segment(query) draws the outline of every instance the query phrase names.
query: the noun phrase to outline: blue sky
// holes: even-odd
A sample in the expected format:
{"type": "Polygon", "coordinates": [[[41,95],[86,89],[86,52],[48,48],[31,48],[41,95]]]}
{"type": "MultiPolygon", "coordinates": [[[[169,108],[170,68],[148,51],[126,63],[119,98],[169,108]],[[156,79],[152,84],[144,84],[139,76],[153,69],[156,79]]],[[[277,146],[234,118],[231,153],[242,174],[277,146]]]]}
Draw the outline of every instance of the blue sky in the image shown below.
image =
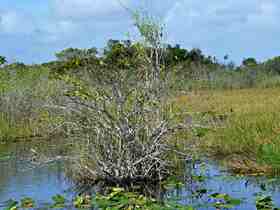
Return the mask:
{"type": "Polygon", "coordinates": [[[99,48],[103,47],[108,39],[127,39],[129,33],[132,39],[136,39],[133,23],[128,12],[120,5],[119,1],[131,9],[144,8],[159,16],[166,26],[167,41],[173,44],[177,43],[188,49],[195,47],[201,48],[207,54],[214,55],[221,59],[225,54],[229,54],[230,59],[238,63],[245,57],[254,57],[261,60],[280,55],[280,29],[279,25],[280,19],[280,0],[274,0],[158,0],[0,0],[0,55],[6,56],[9,61],[21,61],[29,63],[39,63],[54,59],[54,53],[70,46],[71,47],[87,48],[95,46],[99,48]]]}

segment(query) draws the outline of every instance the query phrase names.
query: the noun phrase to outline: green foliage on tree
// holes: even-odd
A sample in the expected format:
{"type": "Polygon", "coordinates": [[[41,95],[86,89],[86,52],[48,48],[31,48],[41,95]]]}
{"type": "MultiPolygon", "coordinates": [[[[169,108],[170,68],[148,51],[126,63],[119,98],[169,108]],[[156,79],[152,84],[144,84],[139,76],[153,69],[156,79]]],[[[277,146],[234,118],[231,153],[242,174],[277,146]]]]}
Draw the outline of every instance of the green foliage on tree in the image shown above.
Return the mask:
{"type": "Polygon", "coordinates": [[[266,73],[267,72],[268,72],[280,74],[280,56],[276,56],[278,57],[275,57],[271,59],[270,59],[263,63],[263,67],[266,73]]]}
{"type": "Polygon", "coordinates": [[[167,66],[174,66],[182,62],[186,61],[188,56],[188,52],[187,50],[180,47],[178,44],[173,47],[172,45],[167,45],[166,52],[165,61],[167,66]]]}
{"type": "Polygon", "coordinates": [[[6,63],[7,61],[5,57],[4,56],[0,56],[0,66],[6,63]]]}
{"type": "Polygon", "coordinates": [[[258,64],[255,58],[249,57],[251,58],[247,58],[242,61],[242,65],[245,67],[256,67],[258,64]]]}
{"type": "Polygon", "coordinates": [[[97,54],[97,49],[93,47],[93,48],[86,49],[70,48],[65,49],[60,52],[56,53],[56,56],[59,61],[67,61],[75,59],[90,58],[95,58],[97,54]]]}
{"type": "Polygon", "coordinates": [[[105,49],[103,53],[103,57],[99,60],[101,60],[103,64],[107,65],[107,67],[115,69],[131,69],[136,68],[144,61],[142,56],[142,59],[141,56],[141,50],[144,50],[143,46],[139,43],[133,43],[129,40],[122,41],[116,40],[109,40],[105,49]]]}

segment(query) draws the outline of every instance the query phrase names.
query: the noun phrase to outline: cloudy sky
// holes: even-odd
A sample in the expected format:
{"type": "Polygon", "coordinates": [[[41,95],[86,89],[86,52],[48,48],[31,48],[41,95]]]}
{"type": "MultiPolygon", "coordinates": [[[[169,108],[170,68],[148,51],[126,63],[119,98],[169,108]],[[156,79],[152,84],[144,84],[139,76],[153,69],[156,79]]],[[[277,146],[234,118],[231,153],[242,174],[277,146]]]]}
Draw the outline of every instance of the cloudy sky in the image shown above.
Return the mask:
{"type": "Polygon", "coordinates": [[[274,0],[157,0],[32,0],[0,0],[0,55],[4,55],[11,61],[21,61],[29,63],[38,63],[54,59],[54,53],[68,47],[88,48],[95,46],[101,49],[109,38],[118,39],[134,38],[135,31],[130,15],[119,2],[131,9],[139,8],[148,10],[165,22],[168,42],[173,43],[178,43],[182,46],[189,49],[194,47],[200,48],[207,54],[214,55],[221,59],[226,54],[238,64],[244,57],[254,57],[261,60],[280,55],[280,0],[274,0]]]}

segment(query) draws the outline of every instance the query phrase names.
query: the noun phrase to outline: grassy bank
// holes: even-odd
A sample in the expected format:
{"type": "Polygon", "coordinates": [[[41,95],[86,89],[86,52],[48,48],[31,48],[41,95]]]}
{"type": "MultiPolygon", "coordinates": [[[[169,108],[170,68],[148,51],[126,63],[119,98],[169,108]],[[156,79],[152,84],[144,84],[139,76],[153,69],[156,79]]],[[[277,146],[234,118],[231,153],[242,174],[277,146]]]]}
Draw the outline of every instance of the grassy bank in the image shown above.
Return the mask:
{"type": "Polygon", "coordinates": [[[280,99],[280,88],[231,90],[201,91],[193,92],[186,96],[182,96],[177,99],[179,106],[188,106],[191,113],[200,112],[201,122],[207,121],[209,128],[203,137],[199,140],[200,149],[205,152],[224,162],[237,173],[248,173],[252,174],[259,173],[271,173],[280,168],[280,117],[279,113],[280,109],[279,105],[280,99]]]}

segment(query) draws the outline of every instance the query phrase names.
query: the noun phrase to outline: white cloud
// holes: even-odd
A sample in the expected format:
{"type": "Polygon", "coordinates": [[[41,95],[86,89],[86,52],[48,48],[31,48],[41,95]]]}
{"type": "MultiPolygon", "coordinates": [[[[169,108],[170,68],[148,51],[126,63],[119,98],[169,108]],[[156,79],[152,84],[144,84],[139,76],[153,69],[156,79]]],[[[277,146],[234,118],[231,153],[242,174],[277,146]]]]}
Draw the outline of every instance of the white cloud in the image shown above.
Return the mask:
{"type": "Polygon", "coordinates": [[[43,24],[38,30],[37,28],[37,34],[38,32],[39,36],[41,35],[40,39],[42,42],[51,43],[62,41],[64,39],[65,39],[70,36],[70,38],[73,33],[79,33],[80,29],[80,26],[70,20],[49,20],[43,24]]]}
{"type": "Polygon", "coordinates": [[[280,15],[280,4],[267,0],[268,1],[264,1],[260,2],[258,9],[258,13],[252,14],[248,16],[248,21],[251,25],[255,27],[264,29],[276,27],[278,28],[279,21],[280,15]]]}
{"type": "Polygon", "coordinates": [[[171,25],[177,21],[184,26],[187,26],[187,24],[193,23],[195,27],[201,26],[210,27],[221,27],[227,28],[233,26],[239,25],[252,24],[253,18],[260,17],[255,21],[257,22],[261,20],[261,23],[266,20],[268,25],[274,20],[279,18],[280,7],[280,3],[274,0],[231,0],[213,0],[209,3],[203,3],[197,0],[182,0],[176,2],[170,10],[166,19],[171,25]]]}
{"type": "Polygon", "coordinates": [[[19,22],[19,17],[14,13],[3,13],[0,17],[0,25],[1,30],[5,33],[10,33],[16,30],[17,30],[17,29],[19,22]]]}
{"type": "MultiPolygon", "coordinates": [[[[120,0],[131,9],[148,9],[163,18],[167,26],[167,35],[172,43],[178,43],[187,48],[198,47],[207,53],[221,57],[225,54],[230,54],[232,59],[238,61],[244,57],[253,56],[260,58],[266,58],[270,56],[279,54],[280,45],[278,36],[280,30],[278,26],[280,18],[280,1],[274,0],[213,0],[209,1],[199,0],[120,0]]],[[[29,60],[34,60],[39,53],[42,60],[45,54],[48,59],[55,51],[68,47],[88,47],[95,46],[102,47],[107,39],[125,39],[125,32],[131,32],[133,24],[128,12],[119,4],[119,0],[48,0],[40,10],[30,9],[39,7],[34,2],[25,10],[18,10],[2,7],[0,2],[0,36],[5,37],[0,40],[3,52],[6,50],[6,54],[18,54],[18,50],[27,49],[35,55],[29,56],[29,60]]]]}
{"type": "Polygon", "coordinates": [[[255,56],[258,58],[264,58],[264,52],[269,50],[263,48],[269,46],[268,42],[280,48],[277,36],[280,32],[278,25],[280,18],[280,2],[275,0],[213,0],[209,1],[195,0],[178,0],[170,9],[168,14],[165,19],[167,23],[169,36],[171,41],[179,43],[188,48],[195,47],[199,47],[211,54],[217,55],[221,57],[225,54],[233,52],[232,58],[238,60],[248,56],[255,56]],[[266,45],[262,44],[266,41],[266,45]]]}
{"type": "MultiPolygon", "coordinates": [[[[52,5],[53,9],[55,12],[55,14],[63,18],[82,19],[93,17],[100,19],[104,18],[102,19],[112,18],[112,16],[125,11],[124,7],[123,9],[121,2],[127,5],[130,2],[127,0],[52,0],[52,5]]],[[[119,17],[115,16],[114,18],[118,18],[119,17]]]]}
{"type": "Polygon", "coordinates": [[[35,25],[31,18],[23,13],[19,13],[21,12],[10,10],[12,11],[0,11],[0,32],[8,34],[15,34],[17,33],[26,35],[31,34],[32,34],[35,28],[35,25]]]}

